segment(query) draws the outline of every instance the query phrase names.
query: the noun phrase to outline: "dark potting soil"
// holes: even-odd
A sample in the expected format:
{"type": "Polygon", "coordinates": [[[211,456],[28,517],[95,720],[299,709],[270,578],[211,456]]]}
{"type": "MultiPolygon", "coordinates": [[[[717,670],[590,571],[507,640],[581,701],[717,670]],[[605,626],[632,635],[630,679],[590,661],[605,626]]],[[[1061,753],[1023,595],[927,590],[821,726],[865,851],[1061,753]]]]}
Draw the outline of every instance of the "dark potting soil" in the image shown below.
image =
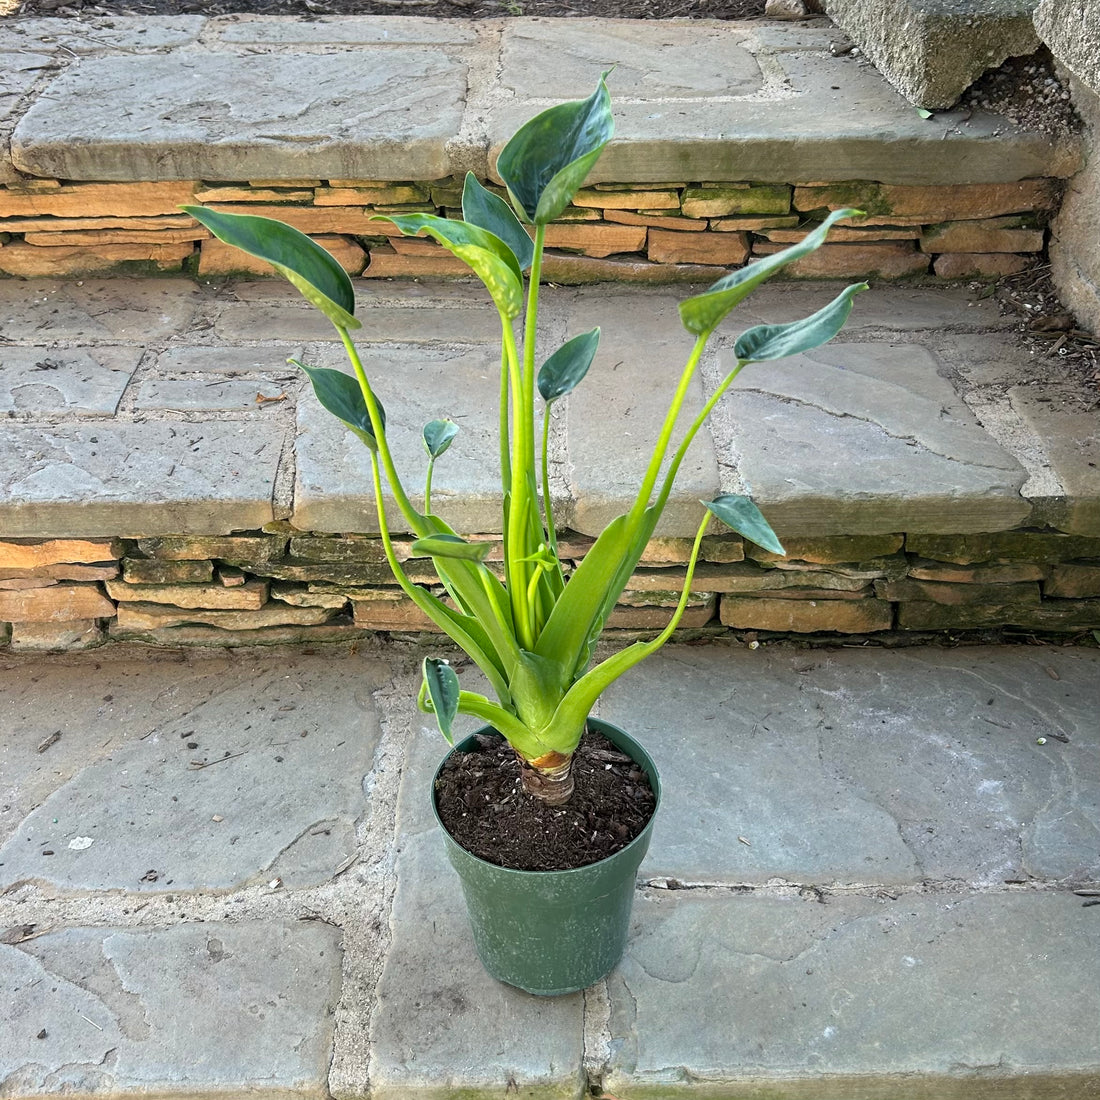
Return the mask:
{"type": "Polygon", "coordinates": [[[654,812],[656,800],[644,770],[602,735],[589,730],[583,737],[573,759],[574,794],[565,805],[549,806],[524,792],[517,758],[507,742],[498,737],[478,736],[475,751],[450,755],[437,779],[434,793],[440,818],[450,835],[463,847],[486,862],[518,870],[567,870],[593,863],[619,851],[641,833],[654,812]]]}

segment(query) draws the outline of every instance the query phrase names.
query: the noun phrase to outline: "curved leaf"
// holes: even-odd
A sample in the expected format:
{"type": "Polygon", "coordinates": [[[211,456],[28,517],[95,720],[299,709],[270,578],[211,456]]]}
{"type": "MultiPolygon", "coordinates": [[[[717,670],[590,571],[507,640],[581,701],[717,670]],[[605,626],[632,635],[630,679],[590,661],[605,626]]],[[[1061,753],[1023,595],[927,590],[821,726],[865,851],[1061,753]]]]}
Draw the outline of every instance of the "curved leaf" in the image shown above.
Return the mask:
{"type": "MultiPolygon", "coordinates": [[[[377,451],[377,443],[360,386],[355,378],[338,370],[311,367],[292,357],[288,362],[304,371],[310,379],[319,402],[324,408],[340,420],[372,451],[377,451]]],[[[384,431],[385,425],[385,412],[379,400],[378,405],[384,431]]]]}
{"type": "Polygon", "coordinates": [[[754,503],[747,497],[734,494],[723,494],[709,502],[702,502],[709,511],[730,528],[766,550],[784,556],[786,552],[766,519],[754,503]]]}
{"type": "Polygon", "coordinates": [[[488,231],[502,240],[513,252],[522,271],[528,269],[533,261],[534,243],[506,201],[484,187],[470,171],[466,175],[462,196],[462,213],[465,221],[488,231]]]}
{"type": "Polygon", "coordinates": [[[303,233],[280,221],[254,215],[238,215],[196,206],[182,206],[184,210],[208,229],[220,240],[270,263],[337,326],[346,329],[358,329],[362,324],[353,316],[355,305],[353,287],[348,274],[329,252],[303,233]]]}
{"type": "Polygon", "coordinates": [[[829,229],[837,221],[847,217],[859,216],[862,212],[851,207],[831,212],[824,222],[798,243],[776,254],[762,258],[726,275],[701,294],[687,299],[680,303],[679,309],[683,326],[694,335],[708,335],[734,307],[747,297],[754,289],[784,267],[816,250],[825,240],[829,229]]]}
{"type": "Polygon", "coordinates": [[[377,216],[393,222],[405,235],[415,235],[423,231],[441,244],[470,267],[486,286],[498,308],[509,320],[518,316],[523,307],[523,282],[519,263],[512,249],[496,235],[478,226],[463,221],[442,218],[428,214],[377,216]]]}
{"type": "Polygon", "coordinates": [[[507,187],[518,212],[535,224],[545,224],[557,218],[569,203],[613,134],[614,129],[605,72],[601,77],[596,90],[588,99],[561,104],[544,111],[523,125],[507,143],[498,158],[496,168],[507,187]]]}
{"type": "Polygon", "coordinates": [[[583,380],[596,354],[601,331],[599,327],[566,342],[543,363],[537,378],[538,389],[544,400],[549,403],[571,392],[583,380]]]}
{"type": "Polygon", "coordinates": [[[428,423],[423,430],[423,440],[425,448],[432,459],[436,459],[445,453],[459,432],[459,425],[448,419],[437,419],[428,423]]]}
{"type": "Polygon", "coordinates": [[[735,345],[735,353],[739,360],[754,362],[774,360],[798,354],[815,348],[831,340],[842,328],[850,313],[854,296],[868,288],[868,284],[860,283],[848,287],[830,303],[810,316],[787,324],[757,326],[746,331],[738,339],[735,345]]]}
{"type": "Polygon", "coordinates": [[[425,556],[479,562],[483,561],[491,551],[494,544],[490,542],[470,543],[456,535],[436,534],[416,539],[410,549],[413,556],[425,556]]]}
{"type": "Polygon", "coordinates": [[[440,730],[449,744],[453,744],[452,726],[458,712],[460,689],[458,677],[446,660],[430,657],[425,659],[422,666],[424,685],[431,705],[430,709],[435,713],[440,730]]]}

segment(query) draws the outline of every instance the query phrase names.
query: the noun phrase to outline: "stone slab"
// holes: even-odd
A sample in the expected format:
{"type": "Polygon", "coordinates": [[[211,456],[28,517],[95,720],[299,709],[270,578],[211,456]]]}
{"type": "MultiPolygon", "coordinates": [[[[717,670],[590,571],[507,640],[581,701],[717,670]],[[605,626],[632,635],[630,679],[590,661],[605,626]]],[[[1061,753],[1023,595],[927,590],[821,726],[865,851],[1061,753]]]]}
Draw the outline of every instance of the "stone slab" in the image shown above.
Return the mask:
{"type": "Polygon", "coordinates": [[[1096,94],[1100,96],[1100,13],[1086,0],[1039,0],[1034,16],[1036,30],[1058,60],[1072,70],[1076,77],[1096,94]]]}
{"type": "Polygon", "coordinates": [[[113,415],[142,355],[141,348],[96,345],[91,347],[61,349],[44,346],[26,348],[10,347],[0,349],[0,412],[11,414],[61,414],[69,416],[96,415],[113,415]]]}
{"type": "Polygon", "coordinates": [[[888,1095],[898,1099],[1087,1096],[1100,1085],[1100,1052],[1095,1029],[1081,1023],[1100,1014],[1100,925],[1072,894],[1050,892],[837,897],[723,898],[693,891],[652,892],[635,902],[635,935],[617,972],[609,978],[611,1060],[602,1082],[608,1093],[641,1097],[773,1095],[840,1100],[888,1095]]]}
{"type": "Polygon", "coordinates": [[[270,377],[277,373],[279,380],[297,377],[297,372],[286,363],[290,357],[301,358],[303,351],[302,344],[289,343],[284,345],[269,345],[257,347],[221,345],[170,347],[156,356],[156,369],[166,376],[189,374],[211,375],[260,374],[270,377]]]}
{"type": "Polygon", "coordinates": [[[1032,17],[1039,0],[886,0],[869,6],[856,0],[823,0],[828,15],[845,30],[890,83],[915,104],[927,108],[951,107],[966,88],[988,69],[995,68],[1007,58],[1030,54],[1040,45],[1032,17]]]}
{"type": "Polygon", "coordinates": [[[446,143],[460,128],[466,91],[466,63],[442,50],[414,46],[398,50],[367,47],[334,53],[200,53],[85,58],[58,76],[18,121],[12,136],[12,161],[21,172],[72,180],[212,179],[224,180],[289,177],[435,179],[452,173],[446,143]],[[113,104],[108,115],[102,109],[104,101],[113,104]]]}
{"type": "Polygon", "coordinates": [[[35,806],[6,830],[0,853],[0,887],[31,880],[61,892],[120,890],[134,894],[224,891],[279,877],[288,888],[325,883],[355,850],[355,824],[368,808],[363,782],[370,770],[379,730],[369,692],[371,670],[360,661],[312,661],[290,658],[258,668],[231,664],[217,676],[204,676],[199,664],[174,683],[163,678],[171,666],[160,666],[156,690],[135,666],[113,667],[118,689],[97,694],[97,706],[74,698],[87,674],[54,665],[36,681],[17,675],[11,688],[17,720],[2,744],[5,784],[32,789],[17,799],[22,807],[33,797],[35,806]],[[73,726],[74,712],[97,711],[100,736],[88,747],[88,734],[73,726]],[[42,713],[42,700],[60,695],[70,699],[63,713],[42,713]],[[61,722],[62,737],[42,755],[35,749],[61,722]],[[112,735],[111,715],[125,715],[127,733],[112,735]],[[356,691],[344,690],[349,673],[360,677],[356,691]],[[76,754],[91,747],[91,759],[76,754]]]}
{"type": "MultiPolygon", "coordinates": [[[[457,1095],[515,1094],[537,1100],[578,1100],[583,1092],[583,995],[539,998],[489,978],[478,960],[469,929],[459,882],[448,862],[428,801],[432,774],[447,749],[438,732],[416,718],[412,728],[402,780],[396,825],[397,883],[390,920],[391,943],[377,991],[378,1007],[371,1021],[372,1056],[370,1066],[371,1095],[384,1100],[446,1100],[457,1095]]],[[[459,738],[477,725],[462,717],[459,738]]]]}
{"type": "MultiPolygon", "coordinates": [[[[498,439],[499,353],[492,348],[437,350],[405,345],[386,348],[360,348],[364,368],[384,406],[388,406],[387,437],[402,482],[417,508],[423,504],[423,480],[427,462],[421,434],[424,425],[436,418],[452,418],[461,428],[455,442],[437,464],[433,478],[432,509],[457,530],[464,533],[500,532],[502,518],[498,439]]],[[[306,393],[299,402],[293,525],[304,531],[375,533],[379,529],[370,470],[370,455],[363,443],[306,393]]],[[[329,354],[313,358],[311,364],[349,371],[341,349],[324,348],[329,354]]],[[[388,522],[392,531],[409,530],[388,489],[385,499],[388,522]]]]}
{"type": "Polygon", "coordinates": [[[0,946],[0,976],[6,995],[6,1022],[0,1037],[0,1074],[7,1096],[20,1099],[57,1094],[129,1096],[202,1096],[246,1093],[317,1098],[327,1095],[327,1073],[332,1050],[332,1017],[339,998],[342,948],[339,930],[325,924],[285,920],[187,923],[167,928],[81,927],[59,929],[16,946],[0,946]]]}
{"type": "Polygon", "coordinates": [[[470,44],[477,40],[477,32],[469,21],[399,16],[321,18],[308,21],[291,18],[277,18],[234,15],[229,17],[210,20],[208,33],[223,42],[233,44],[259,44],[268,46],[381,45],[442,45],[470,44]]]}
{"type": "Polygon", "coordinates": [[[224,379],[220,381],[150,379],[141,383],[134,396],[134,410],[215,411],[274,409],[288,399],[287,386],[266,379],[250,380],[224,379]]]}
{"type": "Polygon", "coordinates": [[[924,121],[879,73],[849,56],[834,56],[829,48],[836,35],[824,22],[798,28],[759,24],[694,21],[687,27],[662,21],[513,20],[504,28],[500,76],[487,95],[471,92],[471,104],[485,120],[490,166],[513,131],[548,101],[591,94],[601,72],[617,59],[624,65],[609,76],[617,133],[589,178],[589,183],[730,180],[775,181],[872,179],[884,182],[951,185],[1072,174],[1081,163],[1079,142],[1021,130],[1006,119],[985,112],[966,117],[961,112],[924,121]],[[539,96],[530,91],[533,55],[567,58],[562,67],[568,92],[556,81],[539,96]],[[697,125],[700,97],[706,99],[706,126],[697,125]],[[688,41],[692,60],[686,71],[680,59],[688,41]],[[732,82],[722,86],[719,73],[731,66],[732,82]]]}
{"type": "Polygon", "coordinates": [[[224,534],[234,530],[257,528],[275,518],[272,500],[285,429],[270,421],[184,423],[117,421],[49,426],[10,424],[4,428],[4,446],[0,450],[0,527],[11,536],[53,537],[179,534],[224,534]]]}
{"type": "Polygon", "coordinates": [[[36,41],[32,45],[19,47],[0,34],[0,147],[5,151],[0,157],[0,185],[17,184],[23,181],[22,175],[14,169],[7,154],[7,145],[16,120],[17,110],[23,97],[32,90],[36,83],[61,67],[44,44],[36,41]]]}
{"type": "MultiPolygon", "coordinates": [[[[879,340],[872,343],[843,343],[842,337],[828,345],[792,359],[745,368],[715,413],[739,453],[736,472],[779,535],[798,535],[995,531],[1025,524],[1032,507],[1019,493],[1028,476],[1021,464],[982,429],[947,377],[943,361],[924,346],[879,340]]],[[[726,352],[718,376],[733,367],[733,354],[726,352]]]]}
{"type": "MultiPolygon", "coordinates": [[[[544,316],[555,343],[546,347],[547,354],[567,339],[597,326],[601,328],[600,349],[585,381],[565,400],[565,475],[572,506],[557,519],[583,534],[598,535],[612,518],[628,510],[638,490],[693,340],[680,326],[677,304],[682,295],[665,292],[637,295],[606,288],[597,299],[592,293],[568,291],[544,299],[544,316]]],[[[694,537],[702,517],[701,499],[711,499],[719,490],[718,464],[713,441],[704,426],[689,449],[656,534],[694,537]]],[[[696,378],[687,397],[682,423],[687,423],[704,402],[701,383],[696,378]]],[[[678,445],[682,431],[673,438],[678,445]]]]}
{"type": "Polygon", "coordinates": [[[1044,650],[1041,657],[1025,649],[912,650],[877,653],[873,661],[851,651],[816,652],[670,649],[612,686],[602,697],[599,716],[630,731],[652,752],[662,777],[664,800],[641,876],[708,884],[760,883],[778,877],[797,883],[895,883],[954,880],[987,887],[1030,877],[1084,881],[1100,876],[1095,830],[1100,794],[1100,735],[1094,719],[1100,708],[1100,658],[1093,651],[1044,650]]]}
{"type": "Polygon", "coordinates": [[[85,56],[95,54],[155,52],[195,44],[207,21],[203,17],[195,15],[163,16],[152,15],[140,17],[113,15],[103,17],[83,14],[79,22],[61,18],[23,18],[7,20],[0,26],[0,50],[12,49],[18,51],[48,47],[55,51],[59,48],[68,56],[85,56]]]}

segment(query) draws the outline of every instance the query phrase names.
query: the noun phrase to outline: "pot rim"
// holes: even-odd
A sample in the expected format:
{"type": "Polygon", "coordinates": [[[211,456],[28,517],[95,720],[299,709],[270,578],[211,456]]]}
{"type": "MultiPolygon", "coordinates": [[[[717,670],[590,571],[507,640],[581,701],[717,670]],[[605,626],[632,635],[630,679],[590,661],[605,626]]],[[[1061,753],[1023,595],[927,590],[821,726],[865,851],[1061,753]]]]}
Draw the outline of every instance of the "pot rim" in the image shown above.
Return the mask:
{"type": "Polygon", "coordinates": [[[436,801],[436,781],[443,766],[453,753],[459,750],[459,746],[476,736],[491,735],[504,739],[502,734],[490,725],[480,727],[449,747],[433,773],[430,800],[435,820],[449,842],[453,844],[464,853],[465,857],[484,867],[506,872],[511,875],[541,877],[552,875],[570,876],[591,871],[625,855],[642,842],[648,843],[648,837],[660,807],[662,794],[659,774],[655,763],[641,744],[624,730],[608,721],[590,716],[586,721],[611,729],[629,739],[644,754],[649,767],[643,761],[633,760],[645,768],[655,797],[653,811],[648,821],[640,833],[621,849],[598,860],[577,867],[557,870],[528,870],[512,868],[485,860],[466,849],[449,831],[440,818],[436,801]]]}

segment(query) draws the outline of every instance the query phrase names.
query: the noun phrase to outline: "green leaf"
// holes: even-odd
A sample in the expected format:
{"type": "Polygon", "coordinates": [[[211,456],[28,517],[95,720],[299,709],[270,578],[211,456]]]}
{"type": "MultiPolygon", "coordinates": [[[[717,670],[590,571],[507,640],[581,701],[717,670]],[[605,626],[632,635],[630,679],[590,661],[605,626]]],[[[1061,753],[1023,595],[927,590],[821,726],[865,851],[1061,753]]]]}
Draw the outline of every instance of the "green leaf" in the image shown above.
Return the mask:
{"type": "Polygon", "coordinates": [[[478,226],[463,221],[442,218],[427,213],[395,216],[377,216],[393,223],[406,235],[414,236],[423,231],[468,265],[484,283],[501,313],[511,320],[520,314],[523,307],[523,281],[519,263],[512,249],[496,235],[478,226]]]}
{"type": "Polygon", "coordinates": [[[419,538],[412,543],[411,552],[414,556],[427,556],[478,562],[484,561],[493,548],[493,542],[484,542],[470,543],[456,535],[438,534],[419,538]]]}
{"type": "Polygon", "coordinates": [[[917,107],[915,112],[923,119],[930,119],[934,117],[934,113],[933,112],[923,108],[917,107]]]}
{"type": "Polygon", "coordinates": [[[762,283],[787,265],[813,252],[825,241],[828,230],[836,221],[849,217],[861,216],[862,212],[851,207],[831,212],[824,222],[798,243],[776,254],[762,258],[719,279],[707,291],[683,301],[679,307],[682,323],[689,332],[695,335],[709,335],[729,312],[762,283]]]}
{"type": "Polygon", "coordinates": [[[545,224],[556,219],[570,202],[613,134],[614,129],[605,72],[601,77],[596,91],[587,100],[564,103],[544,111],[523,125],[509,141],[499,155],[496,168],[506,185],[518,212],[536,224],[545,224]]]}
{"type": "MultiPolygon", "coordinates": [[[[311,367],[291,357],[288,362],[304,371],[310,379],[319,403],[342,422],[372,451],[377,451],[377,444],[364,398],[358,382],[355,378],[338,370],[311,367]]],[[[385,412],[379,400],[378,405],[384,431],[385,425],[385,412]]]]}
{"type": "Polygon", "coordinates": [[[869,284],[859,283],[848,287],[830,303],[810,316],[787,324],[757,326],[744,332],[735,343],[735,353],[738,359],[748,362],[756,362],[774,360],[802,353],[822,345],[834,337],[842,328],[850,313],[854,296],[867,288],[869,284]]]}
{"type": "Polygon", "coordinates": [[[527,270],[532,264],[534,253],[534,243],[506,201],[481,185],[471,171],[466,175],[462,196],[463,220],[486,230],[502,240],[513,252],[521,270],[527,270]]]}
{"type": "Polygon", "coordinates": [[[424,681],[431,709],[435,713],[440,730],[449,744],[453,744],[452,726],[458,712],[460,688],[458,677],[446,660],[428,657],[424,660],[422,668],[424,681]]]}
{"type": "Polygon", "coordinates": [[[308,301],[319,309],[339,328],[358,329],[362,324],[353,316],[355,305],[353,287],[348,274],[329,252],[300,231],[277,220],[253,215],[238,215],[196,206],[181,206],[183,210],[207,228],[220,240],[270,263],[299,290],[308,301]]]}
{"type": "Polygon", "coordinates": [[[425,448],[432,459],[436,459],[445,453],[459,432],[459,426],[449,419],[437,419],[428,423],[423,430],[423,440],[425,448]]]}
{"type": "Polygon", "coordinates": [[[544,400],[549,403],[571,392],[584,378],[596,354],[601,330],[597,327],[591,331],[572,338],[550,356],[543,364],[538,374],[537,383],[539,391],[544,400]]]}
{"type": "Polygon", "coordinates": [[[731,494],[724,494],[709,502],[702,502],[709,511],[730,528],[766,550],[784,556],[786,552],[768,522],[758,508],[748,497],[731,494]]]}

